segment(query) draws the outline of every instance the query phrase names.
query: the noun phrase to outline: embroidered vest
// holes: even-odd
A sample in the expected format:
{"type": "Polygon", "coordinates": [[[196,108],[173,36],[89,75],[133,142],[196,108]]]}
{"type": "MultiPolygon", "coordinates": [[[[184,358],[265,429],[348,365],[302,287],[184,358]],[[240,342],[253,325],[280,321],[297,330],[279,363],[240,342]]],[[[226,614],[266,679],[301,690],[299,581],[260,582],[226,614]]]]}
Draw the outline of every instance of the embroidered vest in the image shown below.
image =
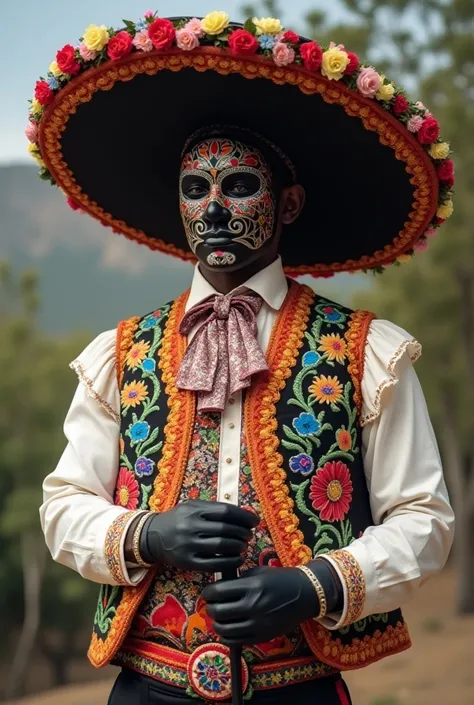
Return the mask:
{"type": "MultiPolygon", "coordinates": [[[[317,297],[312,290],[293,282],[275,325],[267,353],[270,373],[255,380],[246,396],[244,414],[245,434],[253,483],[278,558],[283,566],[302,565],[318,554],[330,553],[341,571],[347,587],[349,609],[345,626],[331,632],[314,620],[301,625],[308,646],[320,661],[339,670],[358,668],[410,647],[410,638],[400,610],[361,619],[365,593],[364,575],[350,553],[343,550],[373,524],[361,455],[361,430],[358,421],[362,401],[360,384],[363,372],[365,343],[372,315],[360,311],[354,312],[317,297]]],[[[187,299],[186,293],[172,303],[143,318],[133,318],[119,325],[117,336],[117,373],[121,399],[120,466],[117,483],[116,502],[133,510],[139,508],[165,512],[176,505],[181,493],[195,427],[195,394],[176,389],[175,381],[187,342],[178,332],[187,299]]],[[[88,656],[95,667],[104,666],[113,659],[130,629],[135,614],[155,580],[157,571],[152,569],[137,587],[126,587],[119,558],[123,531],[131,516],[127,511],[111,526],[106,539],[105,556],[112,575],[119,586],[102,586],[88,656]]]]}

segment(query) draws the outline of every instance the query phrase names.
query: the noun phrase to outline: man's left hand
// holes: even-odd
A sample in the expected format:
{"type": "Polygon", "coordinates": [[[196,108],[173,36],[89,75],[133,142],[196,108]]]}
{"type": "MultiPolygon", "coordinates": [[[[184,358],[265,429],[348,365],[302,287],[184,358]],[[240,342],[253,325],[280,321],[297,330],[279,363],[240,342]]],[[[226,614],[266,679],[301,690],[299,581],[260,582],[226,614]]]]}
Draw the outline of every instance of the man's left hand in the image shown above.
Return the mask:
{"type": "Polygon", "coordinates": [[[248,645],[265,643],[279,636],[289,633],[301,623],[319,614],[319,602],[313,586],[304,573],[296,568],[280,568],[260,567],[251,570],[234,580],[221,581],[208,585],[203,592],[203,597],[207,604],[207,612],[214,622],[214,628],[223,643],[229,646],[248,645]]]}

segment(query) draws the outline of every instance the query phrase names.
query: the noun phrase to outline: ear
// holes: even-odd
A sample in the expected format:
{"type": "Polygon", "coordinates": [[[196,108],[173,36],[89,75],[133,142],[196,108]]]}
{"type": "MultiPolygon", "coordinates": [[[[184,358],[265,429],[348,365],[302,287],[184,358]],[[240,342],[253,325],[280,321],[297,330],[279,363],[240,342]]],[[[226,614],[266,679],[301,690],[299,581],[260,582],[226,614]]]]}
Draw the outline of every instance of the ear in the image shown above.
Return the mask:
{"type": "Polygon", "coordinates": [[[280,201],[280,219],[283,224],[288,225],[294,222],[300,214],[305,204],[305,191],[303,186],[297,184],[283,189],[280,201]]]}

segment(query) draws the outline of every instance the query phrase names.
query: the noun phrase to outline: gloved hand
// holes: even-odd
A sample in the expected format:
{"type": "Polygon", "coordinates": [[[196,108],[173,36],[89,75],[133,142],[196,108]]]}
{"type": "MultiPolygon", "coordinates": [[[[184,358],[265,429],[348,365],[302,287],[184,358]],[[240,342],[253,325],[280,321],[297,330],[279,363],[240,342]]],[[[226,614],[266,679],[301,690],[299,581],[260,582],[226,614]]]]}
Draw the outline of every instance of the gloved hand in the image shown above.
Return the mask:
{"type": "Polygon", "coordinates": [[[211,573],[235,570],[241,566],[248,543],[252,536],[252,531],[258,523],[258,518],[255,514],[230,504],[197,500],[192,500],[183,503],[166,512],[153,514],[145,524],[141,533],[139,548],[142,558],[149,563],[167,563],[180,569],[211,573]]]}
{"type": "Polygon", "coordinates": [[[318,597],[312,584],[306,575],[297,568],[284,568],[258,567],[247,572],[235,580],[219,581],[209,585],[203,590],[203,597],[207,604],[207,613],[214,621],[214,628],[223,643],[229,646],[248,645],[263,643],[290,632],[299,624],[318,615],[320,610],[318,597]]]}

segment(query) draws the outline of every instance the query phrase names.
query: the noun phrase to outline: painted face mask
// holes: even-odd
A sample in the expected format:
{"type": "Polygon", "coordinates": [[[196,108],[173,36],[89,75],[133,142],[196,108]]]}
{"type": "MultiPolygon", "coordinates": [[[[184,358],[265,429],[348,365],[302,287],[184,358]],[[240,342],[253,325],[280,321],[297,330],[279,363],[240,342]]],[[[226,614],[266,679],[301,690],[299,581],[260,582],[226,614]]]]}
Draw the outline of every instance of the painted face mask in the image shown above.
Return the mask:
{"type": "Polygon", "coordinates": [[[272,186],[271,172],[260,152],[256,149],[240,142],[222,138],[212,138],[198,143],[184,156],[180,178],[180,210],[187,238],[191,249],[201,260],[204,253],[209,266],[232,265],[239,257],[239,252],[244,257],[243,249],[258,251],[272,236],[275,228],[276,204],[272,186]]]}

